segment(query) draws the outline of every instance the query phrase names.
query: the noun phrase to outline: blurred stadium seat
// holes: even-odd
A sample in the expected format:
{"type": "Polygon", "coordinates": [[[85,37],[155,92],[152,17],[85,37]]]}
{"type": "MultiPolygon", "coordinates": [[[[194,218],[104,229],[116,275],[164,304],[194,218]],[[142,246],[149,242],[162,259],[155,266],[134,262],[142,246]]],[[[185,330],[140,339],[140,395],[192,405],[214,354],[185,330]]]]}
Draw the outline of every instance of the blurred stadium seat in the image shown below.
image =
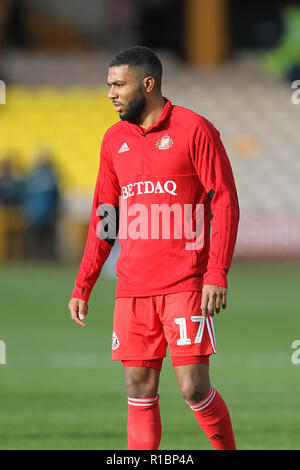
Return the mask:
{"type": "Polygon", "coordinates": [[[58,171],[61,175],[61,183],[64,190],[75,188],[89,192],[94,185],[99,163],[99,153],[102,136],[109,125],[116,121],[102,88],[97,90],[75,88],[64,90],[54,88],[42,87],[34,90],[22,87],[11,87],[8,91],[9,104],[1,110],[1,129],[4,136],[0,143],[0,153],[3,155],[13,148],[19,156],[19,165],[23,168],[28,168],[33,160],[37,147],[45,146],[51,149],[58,171]]]}

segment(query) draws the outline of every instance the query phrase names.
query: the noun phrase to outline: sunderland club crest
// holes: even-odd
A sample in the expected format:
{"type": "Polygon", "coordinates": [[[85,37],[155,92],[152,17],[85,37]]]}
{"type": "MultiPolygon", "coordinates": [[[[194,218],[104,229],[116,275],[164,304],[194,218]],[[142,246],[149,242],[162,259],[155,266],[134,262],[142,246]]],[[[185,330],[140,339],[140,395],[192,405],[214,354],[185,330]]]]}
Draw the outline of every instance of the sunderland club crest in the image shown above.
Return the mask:
{"type": "Polygon", "coordinates": [[[112,339],[112,350],[116,350],[119,346],[119,344],[120,344],[115,332],[113,332],[112,339]]]}
{"type": "Polygon", "coordinates": [[[159,150],[167,150],[173,146],[173,141],[167,134],[157,141],[156,146],[159,150]]]}

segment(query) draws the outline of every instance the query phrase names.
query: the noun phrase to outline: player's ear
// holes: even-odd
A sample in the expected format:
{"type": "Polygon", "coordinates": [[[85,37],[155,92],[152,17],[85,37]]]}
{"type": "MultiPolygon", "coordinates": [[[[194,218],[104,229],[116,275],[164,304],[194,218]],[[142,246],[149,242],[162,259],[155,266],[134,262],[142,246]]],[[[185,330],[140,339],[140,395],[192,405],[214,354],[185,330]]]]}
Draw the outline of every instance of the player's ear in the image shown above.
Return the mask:
{"type": "Polygon", "coordinates": [[[153,77],[149,76],[149,77],[144,78],[143,85],[144,83],[144,89],[146,93],[149,93],[154,89],[155,85],[155,79],[153,77]]]}

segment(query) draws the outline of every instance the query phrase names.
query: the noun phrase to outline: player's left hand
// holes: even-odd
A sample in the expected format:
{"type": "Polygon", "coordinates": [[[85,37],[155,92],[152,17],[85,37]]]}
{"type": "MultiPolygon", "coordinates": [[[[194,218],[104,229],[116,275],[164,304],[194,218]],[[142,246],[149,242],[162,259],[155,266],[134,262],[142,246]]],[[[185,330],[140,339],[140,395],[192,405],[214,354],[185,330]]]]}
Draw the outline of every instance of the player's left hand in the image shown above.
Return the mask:
{"type": "Polygon", "coordinates": [[[82,320],[84,320],[88,312],[88,306],[87,302],[81,299],[77,298],[71,298],[71,299],[68,306],[72,320],[83,327],[87,326],[86,325],[82,320]]]}
{"type": "Polygon", "coordinates": [[[201,306],[202,314],[205,318],[209,313],[212,317],[216,311],[217,315],[220,311],[222,305],[223,309],[227,308],[226,307],[227,288],[213,285],[204,285],[202,291],[202,299],[201,306]]]}

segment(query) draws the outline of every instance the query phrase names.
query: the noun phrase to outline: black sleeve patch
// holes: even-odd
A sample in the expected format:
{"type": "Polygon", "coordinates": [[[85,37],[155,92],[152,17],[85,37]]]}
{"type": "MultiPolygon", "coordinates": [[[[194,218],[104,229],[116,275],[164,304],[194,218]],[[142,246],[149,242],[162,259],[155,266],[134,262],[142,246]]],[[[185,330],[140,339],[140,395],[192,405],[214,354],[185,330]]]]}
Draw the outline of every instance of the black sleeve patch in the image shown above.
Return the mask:
{"type": "Polygon", "coordinates": [[[119,207],[115,207],[111,205],[102,203],[101,202],[97,210],[97,214],[100,218],[100,222],[97,226],[97,234],[98,238],[103,240],[107,242],[112,246],[113,246],[117,237],[119,228],[119,207]]]}
{"type": "Polygon", "coordinates": [[[211,202],[214,196],[215,192],[211,189],[208,194],[208,196],[210,200],[211,202]]]}
{"type": "MultiPolygon", "coordinates": [[[[215,193],[212,188],[209,192],[208,194],[207,192],[208,197],[210,200],[211,202],[213,198],[215,193]]],[[[213,214],[211,208],[210,210],[210,216],[211,220],[213,218],[213,214]]]]}

